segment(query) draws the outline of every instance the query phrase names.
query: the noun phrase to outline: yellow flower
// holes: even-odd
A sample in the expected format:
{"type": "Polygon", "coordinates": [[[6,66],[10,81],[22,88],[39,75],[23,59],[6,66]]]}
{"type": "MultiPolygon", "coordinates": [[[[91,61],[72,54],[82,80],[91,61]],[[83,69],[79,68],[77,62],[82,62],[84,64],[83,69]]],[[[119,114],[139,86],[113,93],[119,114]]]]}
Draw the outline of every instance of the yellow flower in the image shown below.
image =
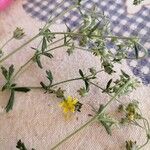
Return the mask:
{"type": "Polygon", "coordinates": [[[76,109],[76,105],[78,102],[79,101],[75,98],[71,98],[73,97],[69,96],[61,102],[59,106],[63,108],[63,111],[65,114],[70,112],[74,113],[76,109]]]}

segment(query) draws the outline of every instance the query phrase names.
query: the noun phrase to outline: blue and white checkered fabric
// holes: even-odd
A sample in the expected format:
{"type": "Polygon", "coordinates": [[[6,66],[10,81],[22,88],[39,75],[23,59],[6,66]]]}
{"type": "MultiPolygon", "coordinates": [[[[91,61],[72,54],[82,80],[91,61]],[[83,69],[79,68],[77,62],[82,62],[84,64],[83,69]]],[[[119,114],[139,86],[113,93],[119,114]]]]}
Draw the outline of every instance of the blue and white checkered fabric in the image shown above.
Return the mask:
{"type": "MultiPolygon", "coordinates": [[[[128,60],[128,64],[132,70],[134,75],[135,75],[140,78],[145,85],[150,85],[150,47],[147,47],[150,45],[150,41],[149,37],[150,33],[150,9],[144,7],[138,12],[133,15],[128,15],[126,9],[125,0],[101,0],[103,1],[97,0],[85,0],[84,5],[85,8],[88,9],[92,8],[92,6],[96,4],[100,10],[101,10],[110,18],[111,22],[111,28],[114,33],[114,34],[118,35],[131,36],[137,36],[143,38],[141,42],[148,48],[149,48],[149,55],[147,58],[140,60],[128,60]]],[[[70,6],[72,5],[72,0],[70,3],[70,0],[65,0],[64,4],[58,7],[56,7],[60,4],[61,0],[27,0],[27,1],[23,6],[27,13],[28,13],[32,16],[37,18],[43,21],[47,21],[50,16],[54,17],[61,13],[61,12],[65,10],[70,6]]],[[[62,19],[58,21],[62,21],[67,22],[68,26],[72,28],[78,26],[80,23],[80,16],[77,10],[75,9],[67,13],[66,13],[62,19]]],[[[139,54],[142,55],[142,52],[139,54]]]]}

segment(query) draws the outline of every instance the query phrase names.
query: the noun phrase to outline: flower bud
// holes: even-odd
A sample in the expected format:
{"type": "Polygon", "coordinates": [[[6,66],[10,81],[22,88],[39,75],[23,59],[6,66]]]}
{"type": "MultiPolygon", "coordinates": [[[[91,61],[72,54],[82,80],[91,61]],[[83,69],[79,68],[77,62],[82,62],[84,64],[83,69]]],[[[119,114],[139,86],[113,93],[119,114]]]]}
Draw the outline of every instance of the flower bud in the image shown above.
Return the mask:
{"type": "Polygon", "coordinates": [[[25,34],[22,28],[18,28],[18,26],[13,33],[13,38],[14,38],[18,40],[22,39],[25,34]]]}

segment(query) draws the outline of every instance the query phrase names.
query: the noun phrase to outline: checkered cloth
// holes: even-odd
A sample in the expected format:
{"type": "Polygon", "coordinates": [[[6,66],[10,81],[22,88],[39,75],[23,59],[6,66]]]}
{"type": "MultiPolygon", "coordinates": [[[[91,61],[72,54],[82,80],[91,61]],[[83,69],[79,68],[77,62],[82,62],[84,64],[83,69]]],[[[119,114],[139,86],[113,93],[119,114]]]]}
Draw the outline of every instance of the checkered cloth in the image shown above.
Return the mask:
{"type": "MultiPolygon", "coordinates": [[[[141,42],[145,45],[149,45],[150,39],[149,41],[150,29],[150,9],[144,7],[137,13],[131,16],[127,15],[126,7],[125,4],[125,0],[101,0],[103,1],[97,0],[85,0],[84,4],[82,5],[87,9],[89,9],[93,7],[93,5],[99,6],[99,10],[97,11],[101,10],[110,18],[112,31],[117,35],[131,36],[137,36],[143,38],[141,42]]],[[[72,5],[72,1],[68,0],[65,0],[64,4],[58,7],[56,6],[59,5],[61,1],[59,0],[27,0],[23,7],[26,11],[28,13],[32,16],[37,18],[43,21],[47,21],[50,16],[54,17],[58,15],[64,10],[65,10],[70,6],[72,5]]],[[[127,62],[133,72],[133,74],[140,78],[145,85],[150,85],[150,48],[149,51],[149,56],[146,58],[138,61],[134,60],[128,60],[127,62]]],[[[75,9],[74,9],[68,13],[65,14],[61,20],[58,20],[58,23],[62,21],[68,24],[68,26],[72,28],[77,26],[80,24],[81,18],[77,10],[75,9]]],[[[142,52],[139,54],[142,55],[142,52]]],[[[132,55],[132,53],[129,54],[132,55]]]]}

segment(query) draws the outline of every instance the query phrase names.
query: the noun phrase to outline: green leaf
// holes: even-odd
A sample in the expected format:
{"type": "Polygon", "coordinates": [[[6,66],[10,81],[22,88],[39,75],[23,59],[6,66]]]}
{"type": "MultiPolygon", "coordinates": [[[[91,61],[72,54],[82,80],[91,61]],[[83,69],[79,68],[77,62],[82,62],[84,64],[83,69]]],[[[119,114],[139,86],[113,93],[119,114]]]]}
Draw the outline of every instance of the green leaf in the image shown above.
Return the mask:
{"type": "Polygon", "coordinates": [[[81,3],[82,0],[78,0],[78,4],[80,7],[81,3]]]}
{"type": "Polygon", "coordinates": [[[53,80],[53,76],[51,71],[49,70],[48,72],[46,69],[47,78],[48,78],[50,82],[50,86],[52,84],[53,80]]]}
{"type": "Polygon", "coordinates": [[[9,78],[11,78],[11,77],[14,72],[14,65],[11,65],[9,68],[9,78]]]}
{"type": "Polygon", "coordinates": [[[45,37],[43,37],[42,48],[42,52],[44,52],[47,47],[47,42],[45,37]]]}
{"type": "Polygon", "coordinates": [[[22,150],[27,150],[27,149],[24,143],[20,140],[17,142],[16,148],[22,150]]]}
{"type": "Polygon", "coordinates": [[[87,36],[90,37],[93,32],[97,29],[101,22],[100,20],[90,31],[87,36]]]}
{"type": "Polygon", "coordinates": [[[145,0],[134,0],[133,3],[133,5],[138,5],[143,1],[145,0]]]}
{"type": "Polygon", "coordinates": [[[32,89],[25,87],[16,87],[12,89],[14,89],[14,91],[27,93],[28,92],[32,89]]]}
{"type": "Polygon", "coordinates": [[[38,55],[36,55],[35,59],[38,65],[41,69],[43,68],[40,60],[40,56],[38,55]]]}
{"type": "Polygon", "coordinates": [[[68,44],[67,39],[67,37],[65,33],[64,36],[64,45],[66,46],[68,44]]]}
{"type": "Polygon", "coordinates": [[[2,91],[6,90],[8,87],[8,83],[7,83],[2,87],[2,91]]]}
{"type": "Polygon", "coordinates": [[[102,104],[99,106],[98,113],[101,113],[103,111],[104,107],[104,105],[102,104]]]}
{"type": "Polygon", "coordinates": [[[107,84],[106,86],[106,90],[109,89],[110,86],[112,82],[112,79],[110,79],[107,84]]]}
{"type": "Polygon", "coordinates": [[[87,93],[89,90],[89,84],[87,80],[84,80],[87,93]]]}
{"type": "Polygon", "coordinates": [[[81,88],[77,91],[81,97],[83,97],[87,95],[88,94],[86,89],[84,88],[86,87],[83,87],[81,88]]]}
{"type": "Polygon", "coordinates": [[[109,135],[112,135],[111,128],[109,127],[112,127],[105,122],[101,121],[101,123],[104,127],[106,131],[109,135]]]}
{"type": "Polygon", "coordinates": [[[113,68],[115,66],[112,66],[114,65],[106,61],[103,61],[102,66],[103,66],[106,73],[111,74],[116,72],[113,70],[113,68]]]}
{"type": "Polygon", "coordinates": [[[67,50],[68,55],[71,56],[69,55],[73,54],[75,48],[73,43],[67,50]]]}
{"type": "Polygon", "coordinates": [[[53,58],[53,55],[49,53],[44,52],[43,55],[44,55],[50,58],[53,58]]]}
{"type": "Polygon", "coordinates": [[[14,90],[11,90],[11,94],[7,105],[5,108],[7,113],[8,112],[12,109],[14,102],[14,97],[15,93],[14,90]]]}
{"type": "Polygon", "coordinates": [[[136,141],[134,142],[130,140],[128,141],[126,141],[126,150],[138,150],[138,146],[136,145],[136,141]]]}
{"type": "Polygon", "coordinates": [[[79,74],[82,75],[80,76],[84,78],[84,75],[81,69],[79,69],[79,74]]]}
{"type": "Polygon", "coordinates": [[[134,46],[136,59],[138,59],[139,55],[139,51],[138,47],[136,43],[134,43],[134,46]]]}
{"type": "Polygon", "coordinates": [[[92,66],[92,68],[89,68],[90,73],[94,76],[96,75],[96,68],[95,70],[92,66]]]}
{"type": "MultiPolygon", "coordinates": [[[[112,126],[116,124],[117,122],[117,121],[106,114],[102,113],[104,114],[99,115],[98,120],[104,127],[107,133],[110,135],[112,134],[111,130],[112,126]]],[[[99,109],[100,112],[98,113],[101,113],[104,107],[103,106],[103,105],[100,106],[101,108],[100,107],[101,111],[99,109]]]]}
{"type": "Polygon", "coordinates": [[[129,78],[131,77],[122,70],[121,71],[122,75],[127,78],[129,78]]]}
{"type": "Polygon", "coordinates": [[[1,68],[3,76],[6,78],[4,79],[8,79],[8,72],[5,67],[2,66],[1,68]]]}
{"type": "Polygon", "coordinates": [[[14,83],[12,85],[11,83],[11,88],[13,88],[17,85],[14,83]]]}
{"type": "Polygon", "coordinates": [[[42,82],[40,82],[40,86],[41,85],[43,89],[47,90],[47,86],[42,82]]]}

